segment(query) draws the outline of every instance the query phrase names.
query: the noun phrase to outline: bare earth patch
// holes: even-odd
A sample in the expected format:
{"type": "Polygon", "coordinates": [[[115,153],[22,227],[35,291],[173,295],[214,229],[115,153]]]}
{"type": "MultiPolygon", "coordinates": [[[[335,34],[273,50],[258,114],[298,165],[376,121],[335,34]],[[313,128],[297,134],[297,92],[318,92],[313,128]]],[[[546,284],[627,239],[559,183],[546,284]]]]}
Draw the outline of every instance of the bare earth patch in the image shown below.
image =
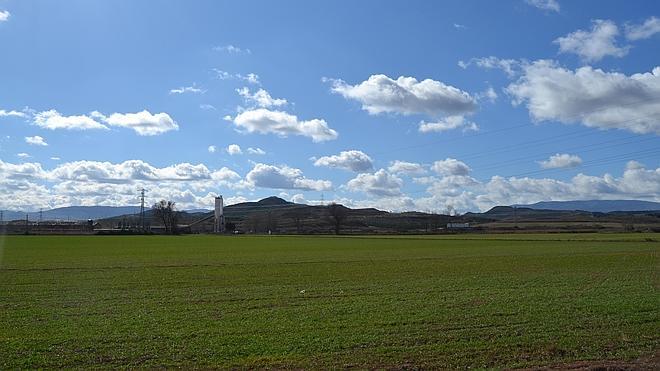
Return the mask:
{"type": "Polygon", "coordinates": [[[609,360],[605,361],[579,361],[554,365],[545,367],[531,368],[527,368],[523,370],[580,370],[603,371],[636,370],[660,370],[660,351],[656,351],[656,353],[650,356],[630,361],[609,360]]]}

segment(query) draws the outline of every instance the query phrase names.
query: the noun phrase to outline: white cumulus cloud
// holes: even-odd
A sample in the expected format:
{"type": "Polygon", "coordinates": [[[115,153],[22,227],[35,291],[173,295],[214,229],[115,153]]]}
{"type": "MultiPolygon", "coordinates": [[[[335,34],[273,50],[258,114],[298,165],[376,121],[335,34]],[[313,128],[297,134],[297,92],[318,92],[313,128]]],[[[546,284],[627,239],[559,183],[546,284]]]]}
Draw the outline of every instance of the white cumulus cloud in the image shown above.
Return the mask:
{"type": "MultiPolygon", "coordinates": [[[[215,195],[221,192],[230,203],[246,201],[242,195],[229,196],[226,190],[259,187],[308,191],[330,190],[332,185],[330,181],[307,179],[302,175],[302,171],[285,166],[256,164],[245,181],[231,169],[210,170],[203,164],[180,163],[158,168],[140,160],[131,160],[118,163],[83,161],[60,163],[51,170],[44,169],[39,163],[25,162],[14,164],[0,161],[0,209],[33,209],[77,205],[127,205],[136,203],[136,190],[142,187],[148,188],[148,202],[170,198],[183,208],[211,207],[215,195]]],[[[599,176],[579,174],[566,181],[549,178],[527,178],[494,176],[483,183],[467,175],[455,175],[448,171],[438,176],[428,176],[418,182],[427,186],[427,196],[414,199],[402,193],[403,180],[382,169],[373,174],[359,174],[344,187],[346,190],[366,193],[371,197],[365,200],[335,199],[335,201],[353,207],[375,207],[394,211],[412,210],[448,212],[475,210],[486,210],[497,205],[525,204],[548,200],[611,199],[635,199],[660,201],[660,168],[646,169],[640,162],[630,161],[621,175],[604,174],[599,176]]],[[[297,201],[305,200],[302,195],[293,195],[297,201]]],[[[308,200],[308,204],[320,204],[319,200],[308,200]]]]}
{"type": "Polygon", "coordinates": [[[249,87],[244,87],[236,90],[239,95],[246,101],[246,103],[252,106],[267,108],[276,106],[282,106],[287,104],[287,100],[282,98],[273,98],[265,89],[261,89],[251,94],[249,87]]]}
{"type": "Polygon", "coordinates": [[[417,163],[396,160],[392,162],[388,168],[388,172],[399,175],[416,176],[422,175],[426,173],[425,168],[421,164],[417,163]]]}
{"type": "Polygon", "coordinates": [[[307,202],[303,194],[297,193],[299,194],[295,194],[290,198],[291,202],[299,204],[306,204],[307,202]]]}
{"type": "Polygon", "coordinates": [[[489,87],[484,91],[475,95],[478,100],[487,100],[493,103],[497,100],[498,96],[497,92],[491,87],[489,87]]]}
{"type": "Polygon", "coordinates": [[[95,129],[108,130],[108,127],[100,123],[90,116],[84,115],[78,115],[64,116],[54,109],[37,113],[33,117],[34,124],[40,127],[52,130],[60,129],[71,130],[88,130],[95,129]]]}
{"type": "Polygon", "coordinates": [[[215,111],[217,110],[216,107],[210,104],[201,104],[199,105],[200,109],[205,110],[211,110],[215,111]]]}
{"type": "Polygon", "coordinates": [[[151,114],[147,109],[137,113],[113,113],[109,117],[97,111],[92,112],[88,115],[78,115],[64,116],[55,110],[50,110],[41,112],[35,113],[32,119],[33,123],[40,127],[52,130],[60,129],[71,130],[88,130],[95,129],[108,130],[108,125],[129,128],[135,131],[138,135],[145,136],[149,136],[158,135],[173,130],[178,130],[178,124],[166,113],[151,114]]]}
{"type": "Polygon", "coordinates": [[[629,76],[618,72],[607,72],[587,66],[579,68],[574,71],[561,67],[555,61],[539,60],[527,65],[521,78],[506,88],[507,92],[514,98],[514,104],[526,104],[530,114],[535,121],[559,121],[563,123],[582,123],[587,126],[606,129],[617,128],[643,134],[648,133],[660,134],[660,103],[657,98],[660,94],[660,67],[654,68],[652,72],[634,74],[629,76]]]}
{"type": "Polygon", "coordinates": [[[211,179],[221,182],[229,181],[233,181],[237,180],[241,178],[239,174],[232,170],[226,167],[222,167],[221,169],[214,171],[211,172],[211,179]]]}
{"type": "Polygon", "coordinates": [[[594,176],[579,174],[567,182],[546,178],[541,179],[531,178],[506,178],[499,176],[493,176],[476,199],[476,202],[482,210],[497,205],[524,204],[550,200],[621,199],[643,199],[656,201],[660,200],[660,168],[647,170],[637,162],[630,161],[620,178],[609,174],[601,176],[594,176]]]}
{"type": "Polygon", "coordinates": [[[209,153],[215,153],[217,151],[217,147],[214,145],[209,145],[207,149],[209,153]]]}
{"type": "Polygon", "coordinates": [[[321,166],[342,169],[357,172],[365,172],[371,170],[373,167],[373,161],[368,155],[361,151],[357,150],[350,150],[348,151],[341,151],[338,155],[326,156],[319,158],[314,162],[314,166],[321,166]]]}
{"type": "Polygon", "coordinates": [[[526,2],[527,3],[535,7],[543,10],[547,10],[556,12],[560,12],[560,6],[557,0],[525,0],[526,2]]]}
{"type": "Polygon", "coordinates": [[[246,48],[242,48],[234,45],[228,44],[229,45],[219,46],[213,47],[213,50],[223,52],[230,54],[251,54],[251,50],[246,48]]]}
{"type": "Polygon", "coordinates": [[[0,117],[25,117],[27,116],[24,112],[18,111],[13,110],[7,111],[3,109],[0,109],[0,117]]]}
{"type": "Polygon", "coordinates": [[[510,77],[515,76],[518,72],[521,62],[513,59],[503,59],[493,56],[477,58],[472,58],[466,62],[462,60],[458,62],[459,67],[465,69],[472,65],[475,65],[481,68],[488,69],[498,69],[503,71],[510,77]]]}
{"type": "Polygon", "coordinates": [[[546,160],[538,162],[542,168],[546,169],[559,168],[570,168],[578,166],[582,164],[582,160],[579,156],[575,155],[565,154],[561,154],[557,153],[557,154],[551,156],[546,160]]]}
{"type": "Polygon", "coordinates": [[[182,163],[161,168],[155,167],[141,160],[129,160],[116,164],[108,162],[88,161],[84,160],[65,163],[58,166],[50,172],[50,177],[59,180],[67,180],[115,183],[125,183],[137,180],[148,181],[182,181],[207,180],[212,178],[212,173],[204,164],[198,164],[182,163]]]}
{"type": "Polygon", "coordinates": [[[171,94],[183,94],[190,93],[195,94],[204,93],[207,91],[197,87],[195,83],[191,86],[184,86],[172,89],[168,92],[171,94]]]}
{"type": "Polygon", "coordinates": [[[42,167],[40,163],[29,163],[13,164],[0,160],[0,180],[8,180],[27,179],[32,180],[43,179],[47,176],[47,172],[42,167]]]}
{"type": "Polygon", "coordinates": [[[29,137],[25,137],[25,142],[31,145],[44,146],[48,146],[43,137],[39,136],[33,136],[29,137]]]}
{"type": "Polygon", "coordinates": [[[401,189],[403,186],[403,180],[395,175],[391,174],[384,169],[380,169],[374,173],[365,173],[359,174],[354,178],[347,182],[346,187],[349,191],[366,193],[374,196],[385,197],[401,196],[401,189]]]}
{"type": "Polygon", "coordinates": [[[241,148],[239,145],[235,144],[231,144],[226,148],[226,152],[230,155],[238,155],[243,153],[241,148]]]}
{"type": "Polygon", "coordinates": [[[468,175],[471,170],[468,165],[463,162],[456,159],[450,158],[444,159],[446,160],[435,161],[431,167],[432,170],[441,175],[449,176],[452,175],[458,175],[463,176],[468,175]]]}
{"type": "Polygon", "coordinates": [[[323,191],[332,189],[332,183],[327,180],[315,180],[304,177],[302,171],[298,169],[285,166],[277,166],[257,163],[249,173],[245,177],[247,182],[254,187],[278,189],[293,189],[323,191]]]}
{"type": "Polygon", "coordinates": [[[119,163],[88,161],[78,161],[59,164],[51,170],[45,170],[37,163],[10,164],[0,161],[0,208],[19,209],[46,207],[46,208],[75,205],[95,205],[122,206],[136,203],[136,190],[142,187],[148,188],[148,202],[164,199],[172,200],[182,207],[208,207],[213,204],[213,198],[219,189],[227,189],[240,188],[240,176],[235,172],[225,167],[212,171],[202,164],[181,163],[159,168],[140,160],[130,160],[119,163]]]}
{"type": "Polygon", "coordinates": [[[176,131],[180,128],[177,123],[166,113],[151,114],[148,110],[144,110],[137,113],[114,113],[107,117],[102,118],[104,122],[112,126],[118,126],[133,129],[139,136],[150,136],[159,135],[172,130],[176,131]]]}
{"type": "Polygon", "coordinates": [[[254,73],[249,73],[245,75],[238,73],[230,73],[226,71],[215,68],[213,68],[212,71],[217,79],[222,80],[240,80],[245,81],[251,84],[260,84],[260,80],[258,75],[254,73]]]}
{"type": "Polygon", "coordinates": [[[239,128],[251,133],[272,134],[282,137],[287,137],[290,135],[295,135],[309,137],[315,142],[327,141],[336,139],[338,135],[336,131],[328,127],[328,124],[323,119],[314,119],[306,121],[301,121],[295,116],[282,111],[274,111],[262,108],[241,112],[233,119],[233,123],[239,128]]]}
{"type": "Polygon", "coordinates": [[[424,114],[432,116],[457,115],[462,115],[474,112],[477,107],[476,100],[466,92],[454,87],[432,79],[427,79],[420,81],[413,77],[400,77],[395,80],[385,75],[371,75],[368,80],[355,85],[348,84],[342,80],[334,79],[325,79],[332,83],[332,91],[343,96],[344,98],[354,100],[362,104],[362,108],[372,115],[384,113],[395,113],[407,115],[412,114],[424,114]]]}
{"type": "Polygon", "coordinates": [[[9,11],[4,10],[0,10],[0,22],[4,22],[8,20],[10,16],[11,15],[9,11]]]}
{"type": "Polygon", "coordinates": [[[630,47],[620,47],[616,45],[616,38],[619,34],[618,26],[613,22],[608,20],[594,20],[590,31],[579,30],[559,38],[554,41],[559,47],[561,53],[573,53],[579,55],[584,62],[593,62],[598,61],[606,56],[623,57],[628,53],[630,47]]]}
{"type": "Polygon", "coordinates": [[[443,119],[439,120],[435,122],[426,122],[422,121],[419,125],[418,131],[423,133],[436,132],[440,132],[462,128],[464,132],[465,131],[477,131],[479,128],[477,124],[466,119],[462,116],[450,116],[443,119]]]}
{"type": "Polygon", "coordinates": [[[647,39],[660,32],[660,18],[653,16],[646,20],[641,24],[627,24],[625,27],[625,33],[628,40],[633,40],[647,39]]]}
{"type": "Polygon", "coordinates": [[[264,150],[258,147],[249,147],[247,150],[248,154],[255,155],[265,155],[266,153],[264,150]]]}
{"type": "Polygon", "coordinates": [[[481,182],[467,175],[452,175],[442,174],[440,178],[432,177],[418,178],[418,183],[427,185],[428,196],[414,200],[417,210],[433,210],[441,212],[448,210],[457,210],[462,211],[478,209],[484,211],[498,205],[527,204],[541,201],[556,200],[615,199],[641,199],[655,201],[660,200],[660,168],[648,170],[635,161],[630,161],[621,177],[605,174],[601,176],[578,174],[568,181],[563,181],[551,178],[507,177],[496,175],[486,182],[481,182]]]}

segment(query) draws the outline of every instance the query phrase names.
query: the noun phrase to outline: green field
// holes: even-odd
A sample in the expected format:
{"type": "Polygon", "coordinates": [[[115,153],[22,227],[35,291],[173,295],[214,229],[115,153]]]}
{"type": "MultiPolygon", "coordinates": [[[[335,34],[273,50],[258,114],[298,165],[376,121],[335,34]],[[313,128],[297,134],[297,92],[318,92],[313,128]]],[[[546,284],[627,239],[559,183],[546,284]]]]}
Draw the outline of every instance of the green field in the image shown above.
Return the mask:
{"type": "Polygon", "coordinates": [[[612,360],[654,365],[660,346],[660,234],[556,234],[552,235],[516,235],[420,237],[80,236],[0,236],[0,368],[179,367],[405,368],[525,367],[612,360]]]}

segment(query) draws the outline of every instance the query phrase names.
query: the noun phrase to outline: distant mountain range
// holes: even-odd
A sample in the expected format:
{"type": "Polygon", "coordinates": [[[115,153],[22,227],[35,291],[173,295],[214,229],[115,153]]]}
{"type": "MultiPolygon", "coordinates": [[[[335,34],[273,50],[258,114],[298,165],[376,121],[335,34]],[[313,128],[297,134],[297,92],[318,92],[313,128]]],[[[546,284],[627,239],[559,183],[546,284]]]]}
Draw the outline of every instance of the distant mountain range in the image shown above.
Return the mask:
{"type": "MultiPolygon", "coordinates": [[[[42,220],[86,220],[91,219],[95,220],[99,219],[110,218],[124,215],[139,214],[141,208],[137,206],[122,206],[118,207],[110,206],[72,206],[47,210],[43,210],[41,216],[42,220]]],[[[18,211],[2,210],[3,221],[20,220],[24,220],[26,216],[26,212],[18,211]]],[[[40,216],[38,212],[28,212],[28,219],[34,221],[39,220],[40,216]]],[[[185,212],[194,213],[206,213],[212,210],[200,209],[192,209],[185,212]]]]}
{"type": "Polygon", "coordinates": [[[542,202],[526,205],[513,205],[517,207],[539,210],[583,211],[594,212],[602,212],[604,213],[620,211],[656,211],[660,210],[660,203],[656,202],[633,200],[586,200],[584,201],[552,201],[542,202]]]}
{"type": "MultiPolygon", "coordinates": [[[[632,200],[588,200],[586,201],[558,201],[540,202],[528,205],[515,205],[516,207],[537,210],[547,210],[599,212],[603,213],[614,212],[660,211],[660,203],[655,202],[632,200]]],[[[119,207],[107,206],[71,206],[42,211],[42,220],[73,220],[102,219],[139,213],[140,208],[136,206],[123,206],[119,207]]],[[[304,206],[291,203],[276,197],[269,197],[259,201],[242,203],[225,207],[226,213],[243,215],[256,210],[290,208],[297,208],[304,206]]],[[[3,210],[3,221],[25,220],[25,212],[3,210]]],[[[497,207],[483,215],[490,215],[510,212],[505,208],[500,211],[497,207]]],[[[193,209],[185,211],[192,214],[201,213],[208,213],[212,211],[208,209],[193,209]]],[[[29,212],[29,220],[39,220],[39,212],[29,212]]],[[[521,211],[521,215],[526,212],[521,211]]]]}
{"type": "MultiPolygon", "coordinates": [[[[136,206],[122,206],[118,207],[108,206],[72,206],[47,210],[43,210],[41,217],[44,220],[81,220],[105,218],[128,214],[140,213],[140,208],[136,206]]],[[[5,221],[14,220],[24,220],[26,216],[26,212],[3,210],[3,218],[5,221]]],[[[28,215],[29,220],[39,220],[40,217],[39,212],[29,212],[28,215]]]]}

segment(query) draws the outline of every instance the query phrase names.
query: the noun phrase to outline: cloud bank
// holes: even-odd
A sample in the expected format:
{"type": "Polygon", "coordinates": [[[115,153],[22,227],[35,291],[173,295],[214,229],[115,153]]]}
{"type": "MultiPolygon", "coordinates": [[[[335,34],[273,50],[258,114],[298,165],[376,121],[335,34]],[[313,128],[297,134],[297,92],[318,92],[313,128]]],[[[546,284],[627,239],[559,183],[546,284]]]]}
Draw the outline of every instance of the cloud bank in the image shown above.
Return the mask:
{"type": "Polygon", "coordinates": [[[587,66],[572,70],[559,66],[557,62],[546,60],[539,60],[525,66],[521,77],[505,89],[513,99],[515,104],[525,104],[533,120],[538,121],[558,121],[564,123],[581,123],[589,127],[605,129],[621,129],[640,134],[654,133],[660,135],[660,100],[660,67],[654,68],[651,72],[628,75],[617,72],[607,72],[587,66]]]}
{"type": "Polygon", "coordinates": [[[337,139],[338,134],[335,130],[331,129],[323,119],[299,120],[297,116],[281,111],[275,111],[263,108],[258,109],[250,110],[239,113],[232,121],[236,127],[249,133],[272,134],[285,138],[291,135],[309,137],[315,142],[322,142],[337,139]]]}

